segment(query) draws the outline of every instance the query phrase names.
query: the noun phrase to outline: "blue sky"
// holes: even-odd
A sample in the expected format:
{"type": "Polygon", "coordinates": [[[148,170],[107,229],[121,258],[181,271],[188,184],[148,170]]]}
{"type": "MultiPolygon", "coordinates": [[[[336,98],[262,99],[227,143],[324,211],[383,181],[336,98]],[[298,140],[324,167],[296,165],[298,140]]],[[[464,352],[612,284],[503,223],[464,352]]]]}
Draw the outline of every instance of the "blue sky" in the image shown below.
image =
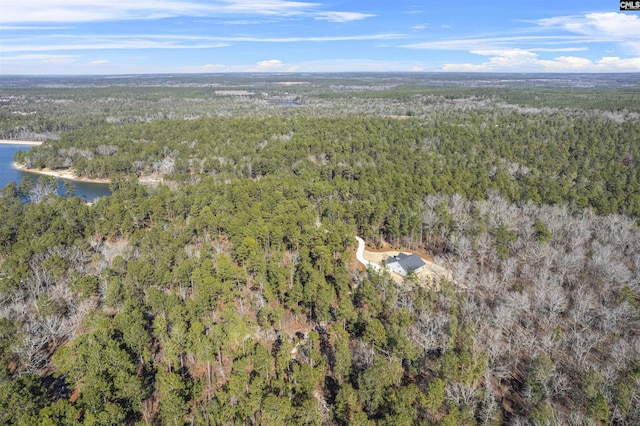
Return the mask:
{"type": "Polygon", "coordinates": [[[620,12],[618,1],[466,1],[370,0],[366,1],[208,0],[0,0],[0,74],[121,74],[144,73],[406,71],[549,72],[640,72],[640,12],[620,12]]]}

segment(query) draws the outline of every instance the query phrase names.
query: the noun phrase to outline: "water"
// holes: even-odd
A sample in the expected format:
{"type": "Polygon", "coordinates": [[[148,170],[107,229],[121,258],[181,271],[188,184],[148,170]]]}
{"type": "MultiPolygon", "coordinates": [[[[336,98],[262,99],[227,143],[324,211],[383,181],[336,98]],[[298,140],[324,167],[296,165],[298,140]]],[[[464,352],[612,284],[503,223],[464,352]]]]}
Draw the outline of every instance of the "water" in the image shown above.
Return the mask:
{"type": "MultiPolygon", "coordinates": [[[[4,145],[0,144],[0,188],[4,187],[12,181],[15,181],[18,185],[24,176],[29,176],[33,179],[35,183],[40,175],[26,172],[13,168],[12,164],[15,153],[20,150],[26,150],[30,147],[22,145],[4,145]]],[[[75,196],[84,198],[88,201],[93,201],[99,197],[111,195],[108,184],[71,181],[75,188],[75,196]]],[[[64,179],[58,179],[58,194],[65,195],[64,183],[64,179]]]]}
{"type": "Polygon", "coordinates": [[[300,106],[300,103],[292,101],[270,101],[271,104],[285,106],[300,106]]]}

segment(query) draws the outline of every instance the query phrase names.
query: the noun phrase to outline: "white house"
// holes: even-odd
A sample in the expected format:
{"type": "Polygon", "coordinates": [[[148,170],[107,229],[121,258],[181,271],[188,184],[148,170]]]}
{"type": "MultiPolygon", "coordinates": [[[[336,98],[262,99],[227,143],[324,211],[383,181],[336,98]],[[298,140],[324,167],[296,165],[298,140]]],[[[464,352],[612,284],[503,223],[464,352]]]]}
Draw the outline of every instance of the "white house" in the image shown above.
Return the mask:
{"type": "Polygon", "coordinates": [[[416,254],[410,254],[400,253],[396,256],[393,256],[388,258],[386,262],[387,268],[391,271],[399,274],[402,276],[406,276],[409,271],[414,271],[418,274],[427,264],[416,254]]]}

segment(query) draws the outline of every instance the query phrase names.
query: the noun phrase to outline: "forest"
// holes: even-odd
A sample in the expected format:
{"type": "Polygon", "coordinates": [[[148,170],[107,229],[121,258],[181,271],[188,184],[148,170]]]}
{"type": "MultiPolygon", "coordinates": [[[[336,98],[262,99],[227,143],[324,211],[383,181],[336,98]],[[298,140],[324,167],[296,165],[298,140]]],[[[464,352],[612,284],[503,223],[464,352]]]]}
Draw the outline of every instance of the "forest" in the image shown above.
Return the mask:
{"type": "Polygon", "coordinates": [[[164,77],[0,79],[0,133],[2,138],[44,140],[44,144],[16,154],[15,161],[31,169],[73,170],[78,176],[110,179],[111,195],[90,204],[70,193],[56,196],[50,178],[10,183],[0,190],[0,424],[14,425],[414,425],[640,425],[640,80],[637,75],[496,76],[393,74],[168,76],[164,77]],[[366,269],[355,260],[356,234],[371,247],[419,251],[452,273],[436,282],[407,277],[401,286],[388,273],[366,269]]]}

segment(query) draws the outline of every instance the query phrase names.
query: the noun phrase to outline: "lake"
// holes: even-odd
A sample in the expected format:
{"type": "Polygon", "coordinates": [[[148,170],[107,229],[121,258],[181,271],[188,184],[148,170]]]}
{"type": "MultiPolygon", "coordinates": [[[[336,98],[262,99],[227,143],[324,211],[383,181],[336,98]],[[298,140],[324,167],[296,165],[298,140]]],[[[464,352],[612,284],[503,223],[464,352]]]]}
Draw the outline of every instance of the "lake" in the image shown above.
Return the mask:
{"type": "Polygon", "coordinates": [[[269,102],[274,105],[289,106],[300,106],[300,103],[292,101],[278,101],[274,100],[269,102]]]}
{"type": "MultiPolygon", "coordinates": [[[[22,145],[6,145],[0,144],[0,188],[4,187],[12,181],[15,181],[18,185],[24,176],[31,176],[35,183],[40,175],[15,169],[12,165],[15,153],[20,150],[28,150],[30,146],[22,145]]],[[[75,196],[84,198],[88,201],[93,201],[99,197],[111,195],[108,184],[69,181],[75,186],[75,196]]],[[[63,179],[58,179],[58,194],[63,195],[65,194],[63,179]]]]}

